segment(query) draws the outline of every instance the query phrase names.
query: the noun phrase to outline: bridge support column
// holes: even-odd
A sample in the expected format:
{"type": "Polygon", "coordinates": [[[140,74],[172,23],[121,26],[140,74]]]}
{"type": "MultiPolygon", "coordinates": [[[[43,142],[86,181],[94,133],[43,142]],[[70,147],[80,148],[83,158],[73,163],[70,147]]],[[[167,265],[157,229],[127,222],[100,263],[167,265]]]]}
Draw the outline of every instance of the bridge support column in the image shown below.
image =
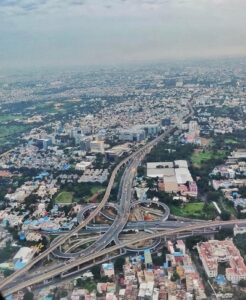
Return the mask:
{"type": "Polygon", "coordinates": [[[47,259],[49,262],[50,260],[50,254],[48,254],[47,259]]]}

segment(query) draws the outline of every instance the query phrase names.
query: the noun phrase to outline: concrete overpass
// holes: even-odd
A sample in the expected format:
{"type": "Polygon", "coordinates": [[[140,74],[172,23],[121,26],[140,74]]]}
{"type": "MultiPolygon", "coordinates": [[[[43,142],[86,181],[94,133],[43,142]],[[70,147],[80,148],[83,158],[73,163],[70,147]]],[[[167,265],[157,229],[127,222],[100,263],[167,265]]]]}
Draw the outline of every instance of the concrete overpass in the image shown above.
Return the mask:
{"type": "Polygon", "coordinates": [[[77,258],[76,260],[70,260],[68,264],[64,263],[61,267],[55,268],[55,269],[33,277],[28,280],[22,282],[21,279],[12,287],[8,289],[2,289],[4,296],[9,295],[22,289],[39,283],[54,277],[59,276],[64,273],[79,266],[95,260],[95,259],[109,255],[111,253],[129,246],[133,244],[145,241],[152,239],[174,237],[180,238],[190,233],[191,235],[196,233],[198,230],[200,235],[202,232],[206,233],[206,230],[218,229],[228,227],[232,227],[236,225],[246,225],[246,220],[231,220],[229,221],[211,221],[204,223],[200,224],[190,225],[180,228],[151,234],[137,238],[133,241],[126,241],[111,247],[106,248],[102,251],[90,254],[88,256],[84,257],[77,258]]]}

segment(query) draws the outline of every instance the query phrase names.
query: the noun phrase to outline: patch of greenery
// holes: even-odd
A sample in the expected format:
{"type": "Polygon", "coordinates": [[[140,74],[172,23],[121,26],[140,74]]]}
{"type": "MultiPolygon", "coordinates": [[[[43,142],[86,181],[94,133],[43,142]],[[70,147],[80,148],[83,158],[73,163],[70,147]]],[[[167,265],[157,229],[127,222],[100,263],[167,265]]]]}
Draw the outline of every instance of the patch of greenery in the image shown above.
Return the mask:
{"type": "Polygon", "coordinates": [[[89,199],[94,195],[98,193],[99,194],[104,193],[102,192],[106,189],[105,188],[104,184],[94,183],[80,183],[72,184],[74,183],[69,183],[67,184],[62,186],[62,190],[67,193],[72,194],[74,203],[75,202],[77,202],[82,204],[88,202],[89,199]]]}
{"type": "Polygon", "coordinates": [[[225,151],[221,150],[217,150],[219,151],[204,151],[194,152],[191,156],[191,161],[194,167],[198,168],[202,168],[203,164],[210,160],[218,159],[222,159],[225,158],[226,154],[225,151]]]}
{"type": "Polygon", "coordinates": [[[236,140],[228,138],[229,139],[225,139],[225,144],[234,145],[238,144],[238,142],[236,140]]]}
{"type": "Polygon", "coordinates": [[[15,247],[11,246],[11,243],[7,243],[5,248],[1,249],[0,252],[0,263],[6,262],[7,261],[16,253],[19,248],[20,247],[15,247]]]}
{"type": "Polygon", "coordinates": [[[59,193],[55,199],[55,202],[59,204],[71,204],[73,201],[73,194],[74,193],[70,192],[63,191],[59,193]]]}
{"type": "Polygon", "coordinates": [[[5,114],[1,115],[0,116],[0,123],[5,122],[13,121],[15,120],[19,120],[23,118],[21,115],[20,115],[5,114]]]}
{"type": "Polygon", "coordinates": [[[246,233],[242,233],[244,234],[239,234],[234,237],[233,240],[233,241],[236,246],[240,251],[243,256],[246,254],[246,233]]]}
{"type": "Polygon", "coordinates": [[[95,289],[96,291],[96,282],[90,279],[80,279],[80,277],[77,281],[77,286],[87,290],[90,293],[94,291],[95,289]]]}
{"type": "Polygon", "coordinates": [[[210,220],[215,218],[216,216],[216,211],[214,206],[215,205],[206,203],[200,202],[196,202],[192,203],[182,204],[179,206],[170,205],[171,214],[181,217],[199,219],[210,220]]]}
{"type": "Polygon", "coordinates": [[[29,126],[13,124],[8,124],[8,126],[4,125],[0,125],[0,146],[3,146],[8,143],[9,144],[16,144],[16,138],[20,136],[21,134],[25,132],[30,128],[29,126]]]}
{"type": "Polygon", "coordinates": [[[160,161],[158,162],[172,161],[181,159],[184,160],[188,160],[192,154],[193,152],[194,146],[190,144],[185,145],[177,144],[168,144],[165,142],[160,142],[157,146],[153,148],[151,152],[147,155],[145,160],[148,162],[155,162],[160,161]]]}

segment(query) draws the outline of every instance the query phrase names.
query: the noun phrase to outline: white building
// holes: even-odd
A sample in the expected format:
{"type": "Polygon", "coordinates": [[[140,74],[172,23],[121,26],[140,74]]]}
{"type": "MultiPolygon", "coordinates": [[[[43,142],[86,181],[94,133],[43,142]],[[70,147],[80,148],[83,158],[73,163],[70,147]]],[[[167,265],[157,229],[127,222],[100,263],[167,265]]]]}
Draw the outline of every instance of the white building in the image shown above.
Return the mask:
{"type": "Polygon", "coordinates": [[[18,251],[15,255],[13,259],[13,262],[16,263],[18,261],[23,261],[21,262],[27,263],[32,259],[35,253],[35,252],[34,248],[24,247],[23,247],[18,250],[18,251]]]}
{"type": "Polygon", "coordinates": [[[81,162],[76,164],[75,169],[79,171],[83,171],[88,168],[92,165],[92,162],[85,161],[81,161],[81,162]]]}
{"type": "Polygon", "coordinates": [[[104,142],[105,141],[91,141],[90,144],[90,148],[92,153],[100,153],[104,154],[105,153],[104,142]]]}

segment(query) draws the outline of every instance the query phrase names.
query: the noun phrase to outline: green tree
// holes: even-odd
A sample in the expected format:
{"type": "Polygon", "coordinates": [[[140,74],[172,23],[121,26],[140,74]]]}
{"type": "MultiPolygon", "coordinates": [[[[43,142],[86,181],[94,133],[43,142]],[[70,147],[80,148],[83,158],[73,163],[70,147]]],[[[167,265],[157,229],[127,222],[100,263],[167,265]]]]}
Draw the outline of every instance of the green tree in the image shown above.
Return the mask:
{"type": "Polygon", "coordinates": [[[171,281],[175,282],[180,279],[180,277],[176,270],[173,272],[172,278],[171,276],[171,281]]]}
{"type": "Polygon", "coordinates": [[[229,228],[223,228],[217,233],[215,233],[215,239],[219,240],[223,240],[229,237],[233,237],[233,229],[229,228]]]}
{"type": "Polygon", "coordinates": [[[97,265],[96,265],[92,267],[91,270],[91,271],[93,275],[95,280],[100,280],[101,276],[101,271],[99,266],[97,265]]]}
{"type": "Polygon", "coordinates": [[[124,257],[119,257],[117,258],[116,259],[114,265],[116,270],[120,272],[124,271],[123,270],[123,265],[125,264],[125,260],[124,257]]]}
{"type": "Polygon", "coordinates": [[[241,279],[238,284],[241,288],[246,288],[246,280],[245,279],[241,279]]]}
{"type": "Polygon", "coordinates": [[[32,292],[28,291],[24,294],[23,300],[33,300],[34,298],[34,294],[32,292]]]}
{"type": "Polygon", "coordinates": [[[209,191],[207,194],[207,199],[209,202],[213,202],[213,201],[217,202],[221,196],[221,192],[217,191],[209,191]]]}
{"type": "Polygon", "coordinates": [[[186,245],[187,249],[191,250],[189,251],[193,250],[193,247],[197,245],[197,244],[201,242],[205,242],[206,240],[206,238],[202,236],[192,236],[187,238],[186,239],[186,245]]]}
{"type": "Polygon", "coordinates": [[[222,220],[225,221],[230,220],[231,214],[227,211],[223,210],[225,211],[222,211],[221,215],[220,215],[222,220]]]}

